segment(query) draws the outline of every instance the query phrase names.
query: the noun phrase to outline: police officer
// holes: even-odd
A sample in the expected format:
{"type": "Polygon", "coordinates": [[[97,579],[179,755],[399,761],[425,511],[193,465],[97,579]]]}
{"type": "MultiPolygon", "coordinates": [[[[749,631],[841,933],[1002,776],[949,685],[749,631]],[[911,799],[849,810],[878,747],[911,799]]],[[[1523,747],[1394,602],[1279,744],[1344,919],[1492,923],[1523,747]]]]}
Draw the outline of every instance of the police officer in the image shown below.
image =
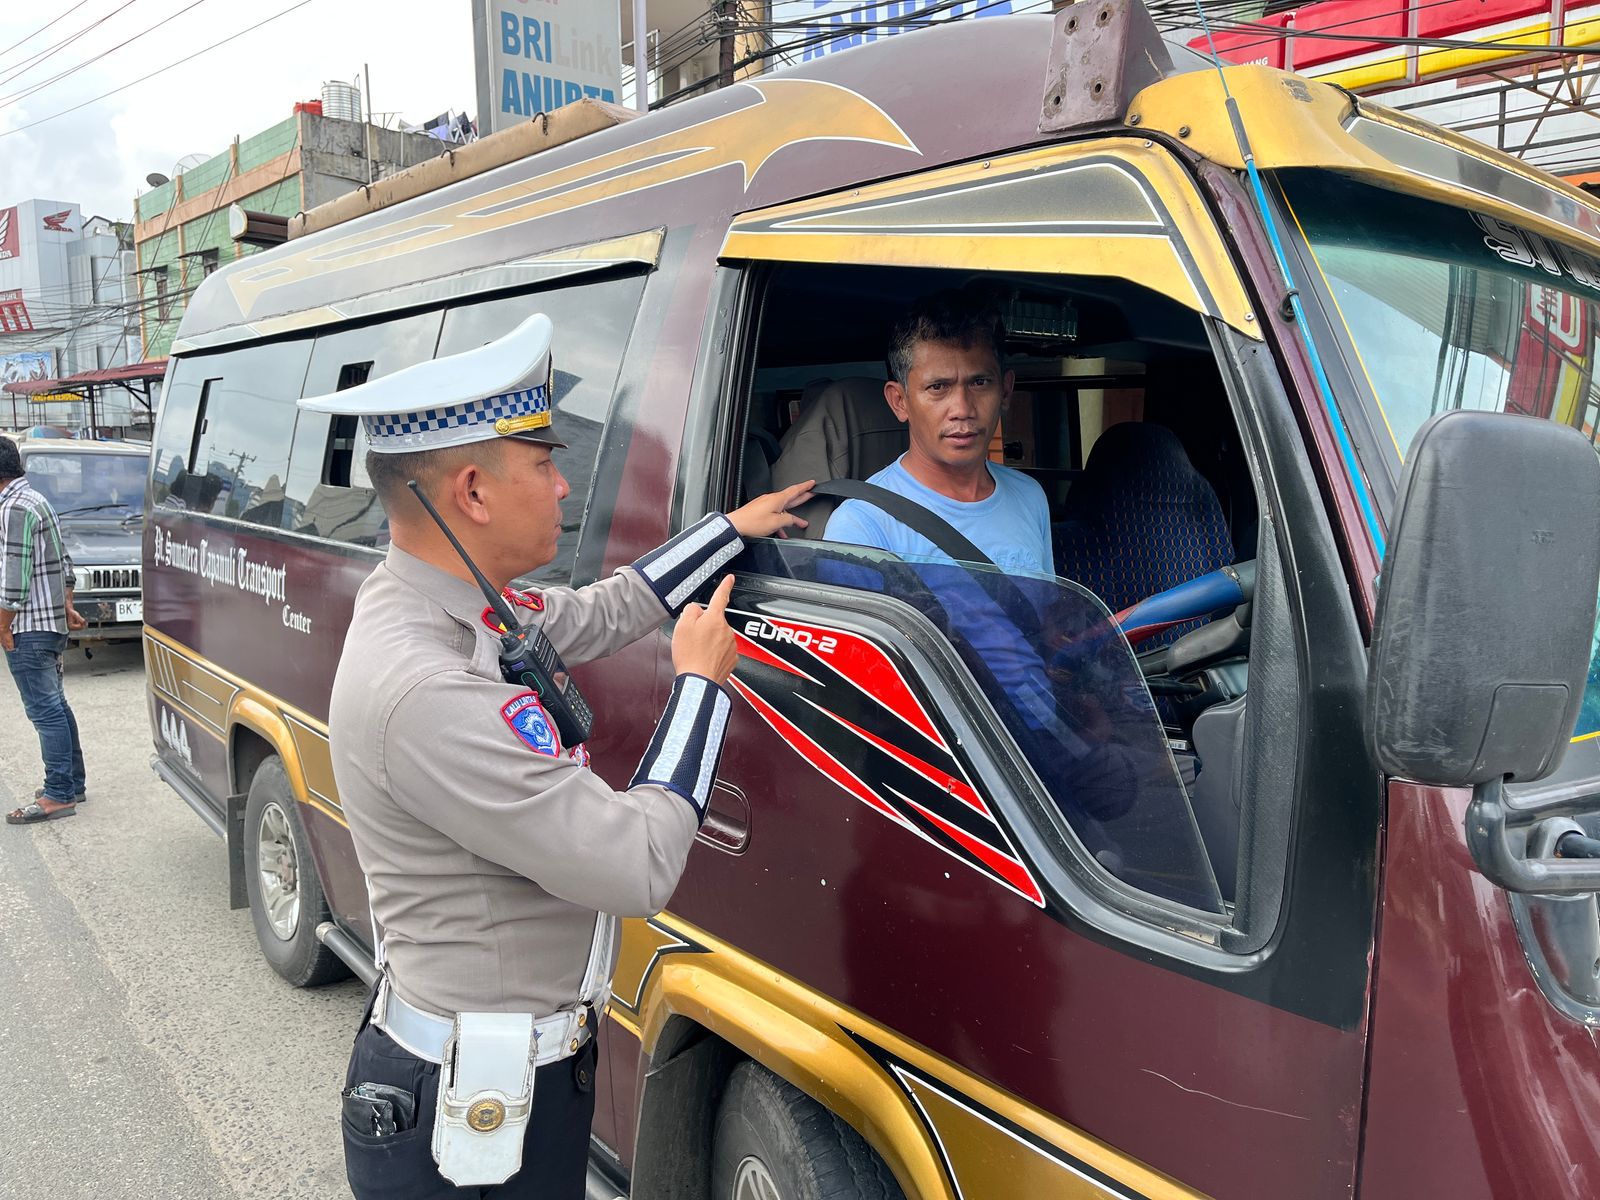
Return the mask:
{"type": "Polygon", "coordinates": [[[731,704],[724,686],[737,657],[723,613],[733,580],[725,578],[704,610],[686,601],[740,551],[743,537],[773,535],[805,523],[787,510],[809,499],[808,484],[763,497],[730,514],[712,514],[612,577],[583,588],[514,593],[508,584],[554,559],[567,485],[550,454],[563,446],[552,423],[551,322],[540,314],[483,348],[424,363],[345,391],[300,402],[305,409],[362,416],[370,443],[368,470],[390,522],[393,546],[360,590],[331,696],[330,733],[335,777],[370,895],[381,977],[350,1061],[342,1120],[348,1179],[356,1197],[484,1196],[576,1200],[583,1195],[592,1111],[597,1016],[604,1008],[617,949],[617,917],[655,914],[675,888],[708,802],[731,704]],[[677,679],[648,749],[626,791],[615,791],[590,769],[587,749],[560,736],[584,715],[562,690],[506,683],[499,660],[499,622],[460,556],[406,484],[414,480],[494,588],[505,588],[519,622],[547,636],[565,667],[611,654],[680,615],[671,648],[677,679]]]}

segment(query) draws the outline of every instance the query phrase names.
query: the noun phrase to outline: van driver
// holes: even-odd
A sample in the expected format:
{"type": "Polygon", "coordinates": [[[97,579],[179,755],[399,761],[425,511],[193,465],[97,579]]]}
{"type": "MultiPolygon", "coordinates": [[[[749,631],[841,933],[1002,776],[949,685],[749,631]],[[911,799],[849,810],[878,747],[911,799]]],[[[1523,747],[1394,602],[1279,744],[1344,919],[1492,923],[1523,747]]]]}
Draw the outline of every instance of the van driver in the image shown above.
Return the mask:
{"type": "MultiPolygon", "coordinates": [[[[968,291],[951,290],[923,297],[898,320],[886,355],[891,376],[884,386],[884,396],[897,418],[909,428],[909,447],[905,454],[866,481],[903,496],[944,519],[1007,573],[1054,574],[1048,503],[1040,485],[1024,473],[989,461],[989,445],[1014,386],[1014,373],[1004,369],[1004,329],[998,312],[968,291]]],[[[905,558],[950,558],[943,550],[878,507],[854,498],[839,504],[826,525],[825,539],[885,549],[905,558]]]]}

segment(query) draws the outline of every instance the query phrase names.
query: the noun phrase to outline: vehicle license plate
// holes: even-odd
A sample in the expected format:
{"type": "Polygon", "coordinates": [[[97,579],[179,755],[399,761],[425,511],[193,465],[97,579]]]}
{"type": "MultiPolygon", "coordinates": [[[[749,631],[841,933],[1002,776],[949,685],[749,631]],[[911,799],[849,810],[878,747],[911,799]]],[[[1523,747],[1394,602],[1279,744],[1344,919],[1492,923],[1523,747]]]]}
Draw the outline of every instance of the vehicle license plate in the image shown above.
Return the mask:
{"type": "Polygon", "coordinates": [[[119,599],[115,601],[116,615],[116,620],[120,622],[137,621],[142,621],[142,599],[119,599]]]}

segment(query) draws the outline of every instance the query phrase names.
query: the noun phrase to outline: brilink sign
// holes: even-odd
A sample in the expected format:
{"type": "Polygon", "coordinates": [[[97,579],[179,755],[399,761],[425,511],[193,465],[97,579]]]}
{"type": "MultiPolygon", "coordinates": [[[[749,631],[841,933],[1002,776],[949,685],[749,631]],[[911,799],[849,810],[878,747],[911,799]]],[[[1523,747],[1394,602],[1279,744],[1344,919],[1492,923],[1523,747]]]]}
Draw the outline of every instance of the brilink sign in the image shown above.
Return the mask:
{"type": "Polygon", "coordinates": [[[476,0],[474,10],[480,133],[501,129],[587,97],[617,103],[621,74],[620,11],[618,0],[476,0]]]}
{"type": "Polygon", "coordinates": [[[785,57],[785,61],[808,61],[940,22],[965,18],[1009,15],[1014,9],[1012,0],[843,0],[771,0],[771,21],[785,32],[779,45],[793,45],[798,54],[785,57]]]}

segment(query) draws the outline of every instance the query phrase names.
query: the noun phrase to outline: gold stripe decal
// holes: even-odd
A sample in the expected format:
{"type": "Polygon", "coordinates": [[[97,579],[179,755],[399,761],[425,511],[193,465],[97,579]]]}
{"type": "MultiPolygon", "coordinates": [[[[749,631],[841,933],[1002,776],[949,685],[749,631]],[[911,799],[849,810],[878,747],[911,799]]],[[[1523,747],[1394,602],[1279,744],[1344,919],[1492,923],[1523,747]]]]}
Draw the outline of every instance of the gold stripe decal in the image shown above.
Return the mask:
{"type": "Polygon", "coordinates": [[[746,213],[734,220],[720,251],[722,258],[821,263],[842,262],[982,271],[1048,272],[1066,276],[1127,278],[1201,313],[1217,317],[1252,339],[1262,336],[1250,301],[1211,216],[1182,169],[1168,153],[1141,140],[1115,138],[1024,151],[978,163],[965,163],[746,213]]]}
{"type": "Polygon", "coordinates": [[[729,93],[754,94],[752,103],[692,125],[480,194],[462,197],[421,213],[331,238],[312,236],[303,247],[275,253],[258,268],[233,271],[227,281],[245,319],[253,319],[270,292],[316,274],[360,266],[384,258],[425,250],[480,234],[738,165],[745,192],[766,164],[783,149],[811,142],[859,142],[898,148],[920,155],[917,146],[883,110],[852,89],[816,80],[769,79],[735,84],[729,93]]]}
{"type": "Polygon", "coordinates": [[[269,728],[256,730],[271,739],[271,726],[287,733],[289,741],[277,743],[295,789],[303,787],[305,801],[340,824],[345,824],[334,778],[326,726],[284,700],[234,676],[167,635],[147,626],[144,639],[149,687],[160,698],[196,721],[198,727],[224,743],[235,723],[251,724],[242,713],[253,708],[269,728]]]}
{"type": "Polygon", "coordinates": [[[1056,1147],[980,1109],[968,1101],[896,1064],[890,1069],[912,1099],[934,1137],[959,1200],[973,1200],[994,1194],[989,1188],[1001,1184],[1008,1195],[1052,1198],[1056,1200],[1099,1200],[1109,1196],[1122,1200],[1146,1200],[1146,1193],[1129,1188],[1056,1147]]]}
{"type": "Polygon", "coordinates": [[[665,1026],[680,1017],[699,1024],[809,1094],[863,1133],[900,1179],[907,1193],[947,1200],[990,1200],[996,1196],[1064,1200],[1203,1200],[1200,1193],[947,1059],[683,920],[664,913],[652,919],[626,921],[610,1010],[652,1057],[665,1026]]]}

